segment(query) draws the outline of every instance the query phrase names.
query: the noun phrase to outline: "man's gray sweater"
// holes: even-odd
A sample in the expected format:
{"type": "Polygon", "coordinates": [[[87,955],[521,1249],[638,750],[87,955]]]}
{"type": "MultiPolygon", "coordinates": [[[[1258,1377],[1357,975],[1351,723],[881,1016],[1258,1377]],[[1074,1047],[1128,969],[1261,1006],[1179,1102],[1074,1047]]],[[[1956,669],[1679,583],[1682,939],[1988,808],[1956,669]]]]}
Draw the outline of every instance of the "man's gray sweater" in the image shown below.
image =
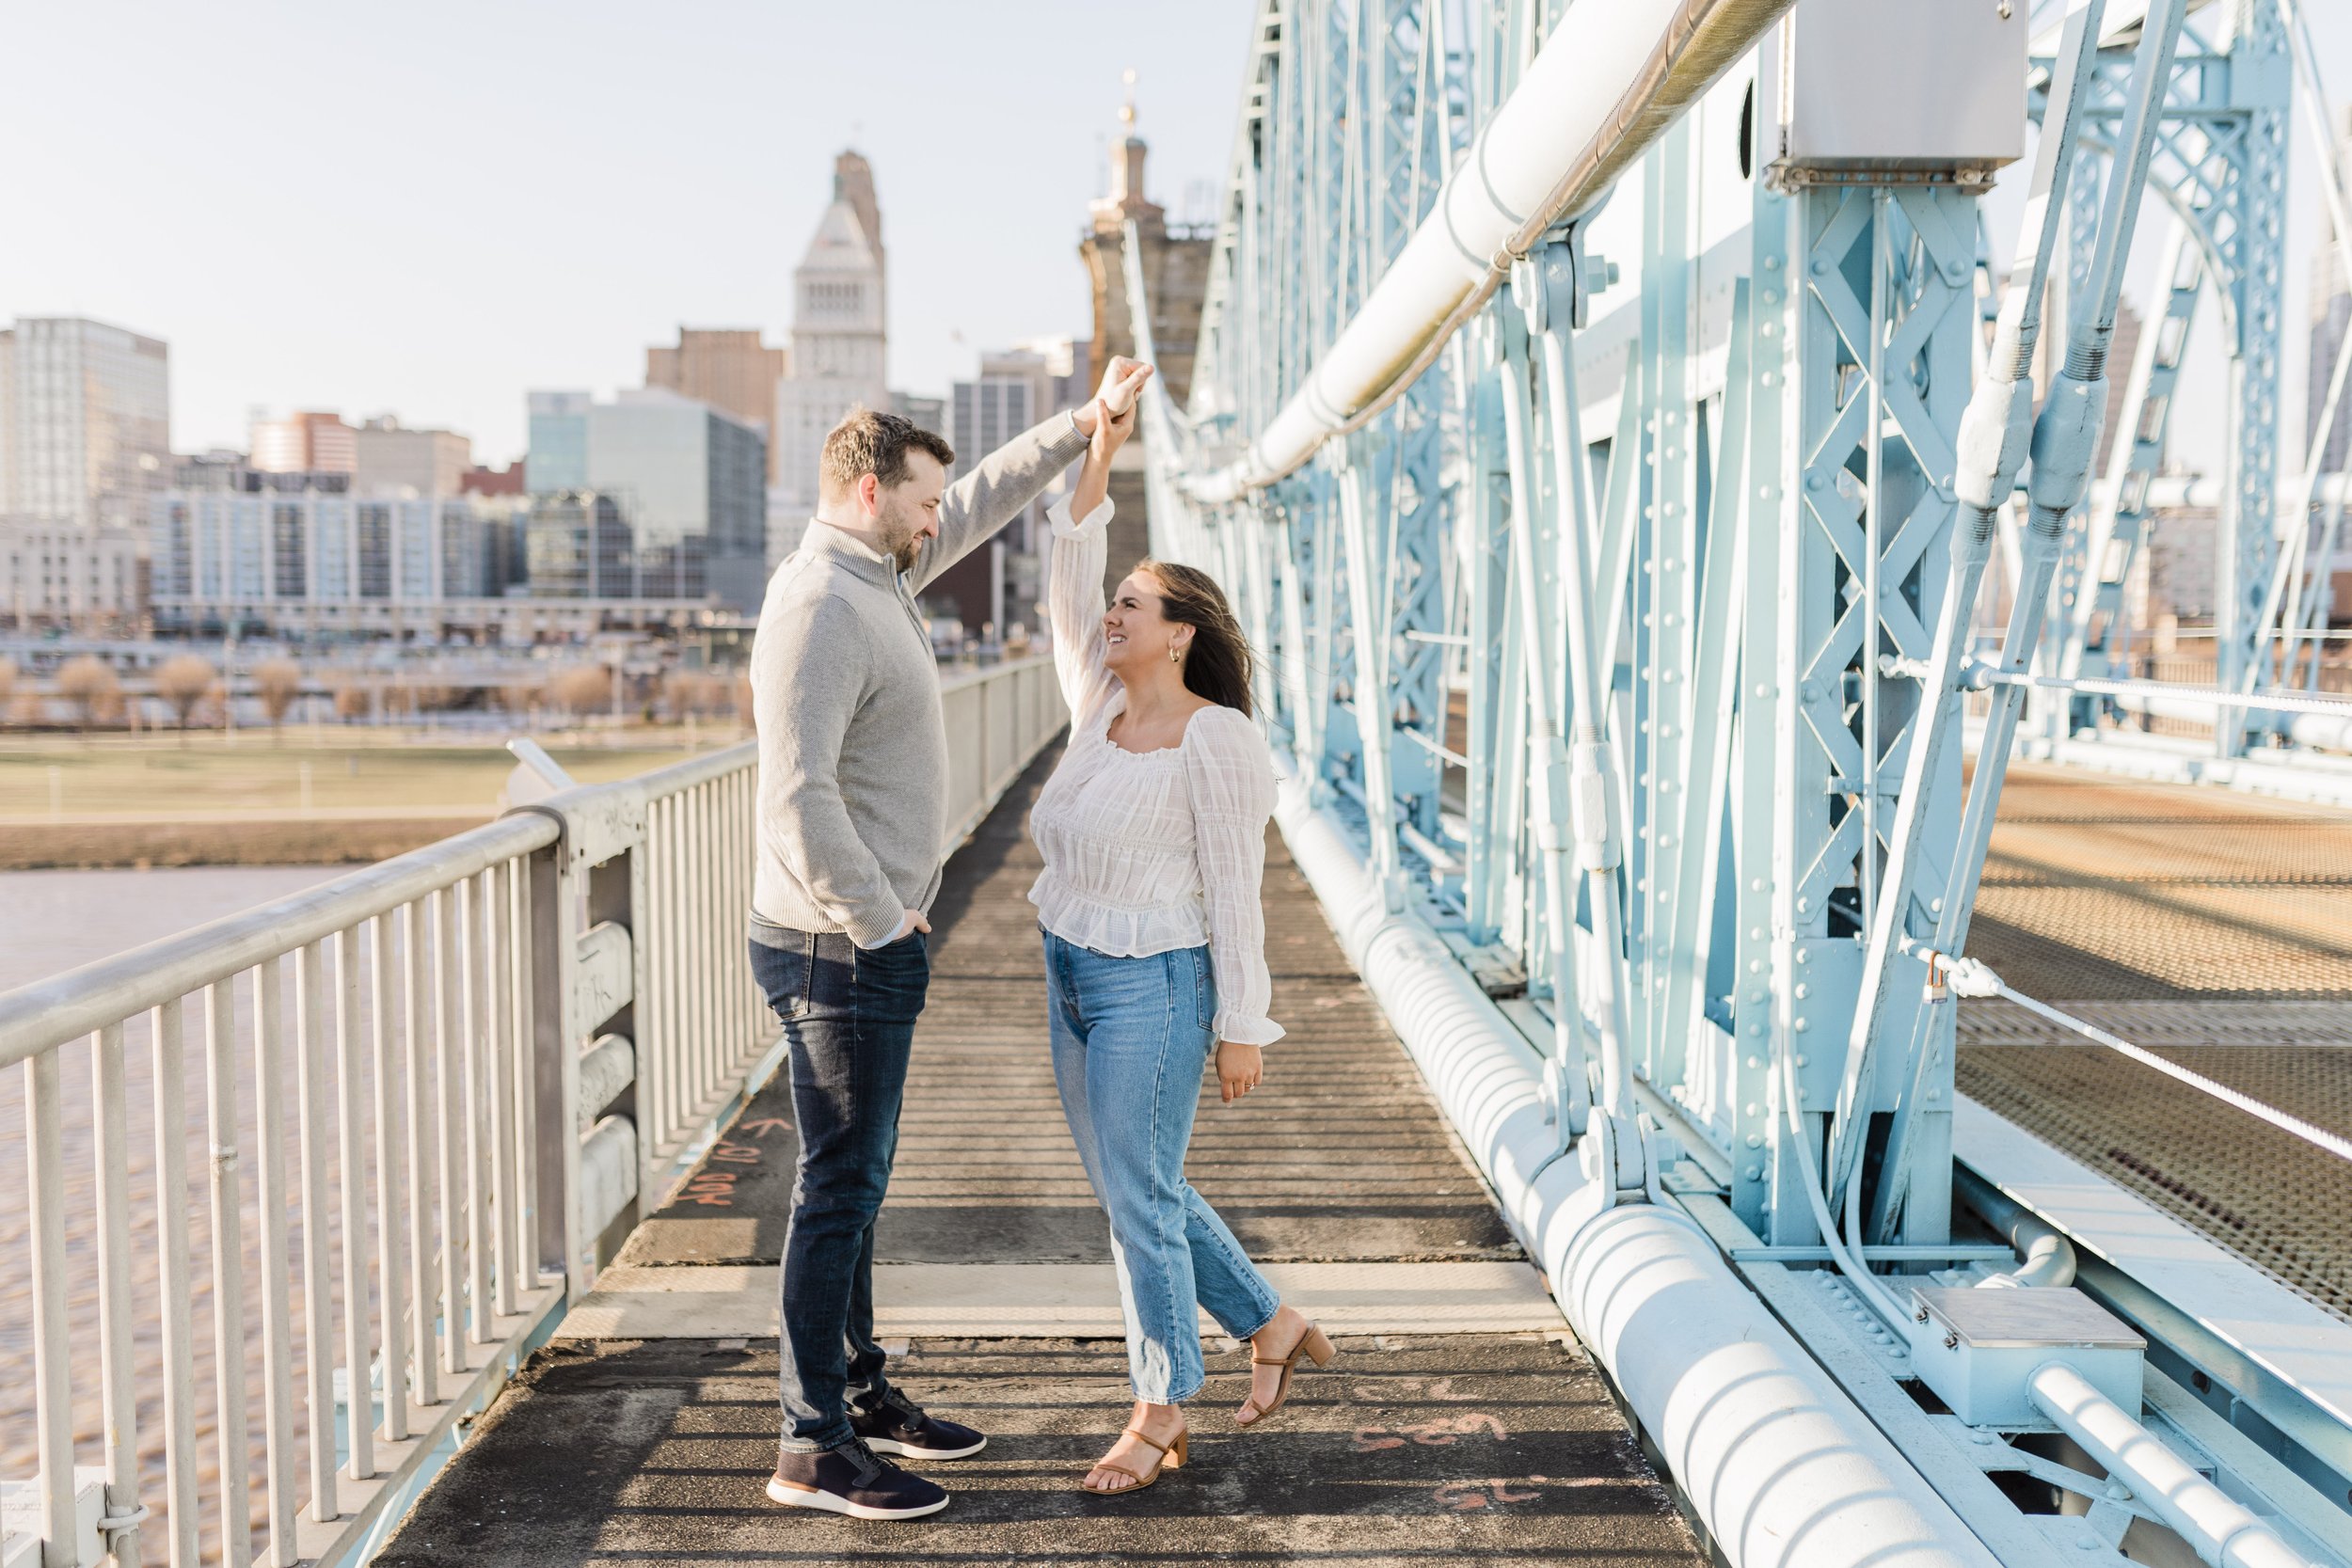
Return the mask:
{"type": "Polygon", "coordinates": [[[753,645],[750,671],[758,743],[757,846],[752,930],[755,940],[774,938],[764,927],[846,934],[862,949],[887,943],[911,908],[927,911],[939,887],[947,772],[946,742],[933,651],[912,595],[1015,516],[1088,446],[1065,413],[1011,439],[945,491],[937,529],[905,576],[861,537],[816,521],[770,580],[753,645]]]}

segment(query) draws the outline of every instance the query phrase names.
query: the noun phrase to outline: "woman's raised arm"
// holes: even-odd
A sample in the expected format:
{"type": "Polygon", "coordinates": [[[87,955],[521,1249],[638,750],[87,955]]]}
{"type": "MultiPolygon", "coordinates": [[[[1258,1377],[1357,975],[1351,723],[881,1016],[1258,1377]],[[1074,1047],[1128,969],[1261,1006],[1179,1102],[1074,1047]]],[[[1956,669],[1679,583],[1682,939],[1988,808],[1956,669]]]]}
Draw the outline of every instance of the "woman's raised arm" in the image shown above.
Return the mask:
{"type": "MultiPolygon", "coordinates": [[[[1103,581],[1107,557],[1107,529],[1114,508],[1099,483],[1094,489],[1092,504],[1080,520],[1073,522],[1072,503],[1088,493],[1084,472],[1075,492],[1052,503],[1047,514],[1053,533],[1046,600],[1057,677],[1071,716],[1073,737],[1092,722],[1117,689],[1117,679],[1104,665],[1106,643],[1103,625],[1105,604],[1103,581]]],[[[1086,469],[1093,469],[1097,460],[1090,451],[1086,469]]]]}

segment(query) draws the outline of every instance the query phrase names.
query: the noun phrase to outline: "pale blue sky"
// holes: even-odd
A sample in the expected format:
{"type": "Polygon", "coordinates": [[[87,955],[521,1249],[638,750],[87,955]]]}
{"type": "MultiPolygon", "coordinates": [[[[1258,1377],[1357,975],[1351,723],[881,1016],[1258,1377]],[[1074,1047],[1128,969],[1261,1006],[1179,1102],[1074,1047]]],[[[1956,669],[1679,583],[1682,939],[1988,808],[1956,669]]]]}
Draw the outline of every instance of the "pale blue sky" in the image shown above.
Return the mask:
{"type": "Polygon", "coordinates": [[[674,340],[677,325],[763,326],[780,342],[790,325],[789,277],[829,198],[833,155],[853,141],[875,166],[892,266],[891,367],[895,385],[940,394],[983,347],[1090,328],[1086,278],[1075,252],[1089,199],[1103,190],[1124,69],[1135,68],[1153,196],[1181,215],[1188,188],[1223,175],[1255,0],[1109,6],[1074,0],[621,4],[607,0],[408,0],[398,6],[262,3],[174,5],[79,0],[8,8],[9,87],[0,100],[0,322],[19,315],[85,313],[169,340],[177,447],[242,443],[250,405],[327,407],[465,430],[492,462],[520,451],[526,388],[636,386],[646,344],[674,340]]]}
{"type": "MultiPolygon", "coordinates": [[[[7,38],[14,69],[0,113],[0,317],[81,312],[170,341],[176,446],[243,445],[250,408],[327,407],[465,430],[485,462],[520,452],[526,388],[637,385],[646,344],[673,340],[678,325],[789,329],[789,276],[828,197],[833,154],[854,141],[875,166],[892,264],[891,366],[895,385],[936,395],[987,346],[1089,328],[1085,279],[1074,252],[1089,199],[1102,191],[1123,69],[1136,68],[1152,195],[1178,214],[1205,200],[1226,169],[1254,0],[1176,0],[1113,6],[1081,0],[686,1],[661,8],[612,0],[415,0],[394,8],[264,0],[194,6],[81,0],[13,8],[7,38]]],[[[2319,228],[2308,142],[2297,123],[2287,285],[2286,460],[2300,450],[2306,276],[2319,228]]],[[[2324,71],[2340,102],[2352,88],[2352,7],[2312,6],[2324,71]]]]}

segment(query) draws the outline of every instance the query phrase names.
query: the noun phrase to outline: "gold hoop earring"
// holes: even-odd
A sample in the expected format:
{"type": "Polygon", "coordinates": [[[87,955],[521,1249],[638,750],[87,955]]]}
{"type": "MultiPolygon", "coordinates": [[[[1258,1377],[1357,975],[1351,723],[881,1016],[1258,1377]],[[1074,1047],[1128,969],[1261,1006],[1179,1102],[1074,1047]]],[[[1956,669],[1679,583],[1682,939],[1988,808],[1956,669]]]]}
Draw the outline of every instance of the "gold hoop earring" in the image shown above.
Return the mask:
{"type": "Polygon", "coordinates": [[[1168,657],[1170,664],[1181,664],[1180,646],[1171,642],[1168,649],[1168,657]]]}

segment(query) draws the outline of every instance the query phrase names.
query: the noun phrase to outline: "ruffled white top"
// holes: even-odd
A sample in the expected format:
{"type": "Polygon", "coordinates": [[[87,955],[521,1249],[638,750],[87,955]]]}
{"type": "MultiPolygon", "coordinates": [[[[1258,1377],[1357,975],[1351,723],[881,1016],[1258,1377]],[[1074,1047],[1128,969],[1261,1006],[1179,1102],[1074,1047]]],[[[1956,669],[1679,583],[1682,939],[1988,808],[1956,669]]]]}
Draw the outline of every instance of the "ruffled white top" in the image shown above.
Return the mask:
{"type": "Polygon", "coordinates": [[[1252,720],[1235,709],[1212,705],[1193,715],[1178,746],[1147,752],[1129,752],[1108,737],[1109,723],[1124,707],[1124,688],[1105,667],[1104,577],[1112,506],[1107,499],[1081,522],[1072,522],[1067,498],[1048,508],[1054,536],[1047,606],[1059,682],[1072,715],[1072,742],[1032,808],[1030,826],[1045,865],[1030,895],[1045,929],[1068,942],[1113,957],[1143,957],[1208,944],[1217,997],[1215,1029],[1217,1039],[1264,1046],[1285,1032],[1267,1016],[1271,1002],[1261,899],[1266,824],[1274,809],[1276,784],[1269,752],[1252,720]]]}

